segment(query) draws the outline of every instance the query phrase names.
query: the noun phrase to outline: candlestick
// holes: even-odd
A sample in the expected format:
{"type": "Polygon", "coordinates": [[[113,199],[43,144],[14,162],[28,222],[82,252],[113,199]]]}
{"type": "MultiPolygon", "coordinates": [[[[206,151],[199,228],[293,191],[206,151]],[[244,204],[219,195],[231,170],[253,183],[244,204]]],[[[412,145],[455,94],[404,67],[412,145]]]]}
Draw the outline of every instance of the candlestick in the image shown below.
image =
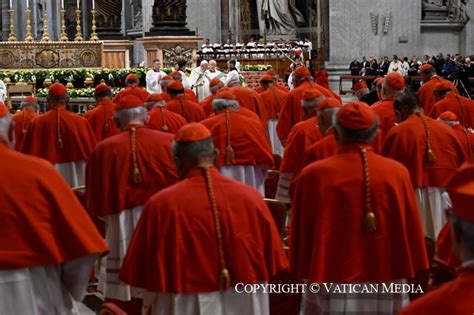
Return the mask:
{"type": "Polygon", "coordinates": [[[26,0],[26,9],[30,8],[29,7],[29,0],[26,0]]]}
{"type": "MultiPolygon", "coordinates": [[[[10,42],[17,41],[17,40],[14,29],[14,20],[13,13],[14,15],[14,10],[11,6],[9,10],[8,9],[10,20],[10,30],[8,40],[10,42]]],[[[10,2],[11,4],[11,1],[10,2]]]]}
{"type": "Polygon", "coordinates": [[[90,39],[92,41],[98,41],[99,39],[96,32],[96,10],[93,8],[91,12],[92,14],[92,31],[90,39]]]}
{"type": "Polygon", "coordinates": [[[76,12],[77,20],[76,32],[75,41],[82,41],[83,39],[81,28],[81,11],[78,7],[75,11],[76,12]]]}
{"type": "MultiPolygon", "coordinates": [[[[26,19],[26,32],[25,41],[31,42],[34,39],[31,31],[32,27],[31,26],[31,10],[27,7],[26,11],[25,9],[26,19]]],[[[28,3],[28,0],[27,1],[28,3]]]]}
{"type": "Polygon", "coordinates": [[[13,8],[13,1],[11,0],[9,2],[10,8],[13,8]]]}
{"type": "Polygon", "coordinates": [[[80,0],[77,0],[77,8],[80,9],[80,0]]]}
{"type": "Polygon", "coordinates": [[[95,0],[92,0],[92,9],[95,10],[95,0]]]}
{"type": "Polygon", "coordinates": [[[68,41],[68,37],[66,32],[65,15],[66,10],[63,7],[60,11],[61,17],[61,30],[60,41],[68,41]]]}
{"type": "Polygon", "coordinates": [[[64,4],[64,0],[62,0],[61,3],[62,4],[61,9],[64,9],[65,8],[64,4]]]}
{"type": "Polygon", "coordinates": [[[41,40],[43,42],[48,42],[51,40],[49,36],[49,26],[48,21],[47,6],[46,2],[43,1],[43,34],[41,40]]]}

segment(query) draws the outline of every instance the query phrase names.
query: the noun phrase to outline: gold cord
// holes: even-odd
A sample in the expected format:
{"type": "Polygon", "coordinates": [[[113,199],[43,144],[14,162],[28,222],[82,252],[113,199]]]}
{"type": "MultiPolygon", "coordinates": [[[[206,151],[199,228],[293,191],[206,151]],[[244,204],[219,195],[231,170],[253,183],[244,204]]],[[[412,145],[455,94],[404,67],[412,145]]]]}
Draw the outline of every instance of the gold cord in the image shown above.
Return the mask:
{"type": "Polygon", "coordinates": [[[421,120],[425,129],[426,135],[426,143],[427,149],[428,161],[431,165],[432,164],[436,162],[436,157],[432,149],[430,138],[430,129],[427,121],[426,118],[423,113],[418,112],[417,115],[421,120]]]}
{"type": "Polygon", "coordinates": [[[226,164],[231,166],[234,162],[235,158],[235,154],[233,149],[231,145],[231,130],[230,115],[230,111],[226,109],[226,134],[227,138],[226,155],[226,164]]]}
{"type": "Polygon", "coordinates": [[[136,155],[136,128],[131,127],[133,128],[130,128],[131,136],[130,140],[131,142],[132,160],[133,164],[132,173],[133,183],[138,184],[142,182],[139,169],[138,167],[136,155]]]}
{"type": "Polygon", "coordinates": [[[366,212],[365,217],[365,226],[367,231],[371,233],[377,231],[377,221],[374,213],[371,208],[371,197],[370,176],[369,169],[367,159],[367,149],[359,145],[360,152],[363,165],[364,178],[365,196],[365,208],[366,212]]]}

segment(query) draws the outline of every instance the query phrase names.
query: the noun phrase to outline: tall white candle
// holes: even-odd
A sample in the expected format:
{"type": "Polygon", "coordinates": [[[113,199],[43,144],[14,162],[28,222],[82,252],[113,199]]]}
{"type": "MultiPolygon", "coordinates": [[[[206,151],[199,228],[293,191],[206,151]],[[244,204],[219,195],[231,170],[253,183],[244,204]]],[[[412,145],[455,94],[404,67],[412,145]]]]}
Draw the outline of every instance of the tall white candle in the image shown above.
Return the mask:
{"type": "Polygon", "coordinates": [[[95,0],[92,0],[92,9],[95,10],[95,0]]]}
{"type": "Polygon", "coordinates": [[[64,4],[64,0],[62,0],[61,4],[62,2],[62,7],[60,8],[64,9],[65,8],[64,4]]]}
{"type": "Polygon", "coordinates": [[[14,1],[10,0],[10,4],[9,2],[10,6],[10,8],[13,8],[13,3],[12,2],[14,1]]]}
{"type": "Polygon", "coordinates": [[[26,7],[28,10],[29,6],[29,0],[26,0],[26,7]]]}
{"type": "Polygon", "coordinates": [[[77,7],[79,10],[80,6],[80,0],[77,0],[77,7]]]}

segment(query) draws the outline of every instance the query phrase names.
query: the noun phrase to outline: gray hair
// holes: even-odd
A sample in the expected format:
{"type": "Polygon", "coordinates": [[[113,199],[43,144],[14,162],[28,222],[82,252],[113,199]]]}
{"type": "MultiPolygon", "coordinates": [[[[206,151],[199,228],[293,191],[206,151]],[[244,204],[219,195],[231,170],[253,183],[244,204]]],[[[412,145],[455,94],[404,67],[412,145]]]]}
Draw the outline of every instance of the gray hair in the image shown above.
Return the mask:
{"type": "Polygon", "coordinates": [[[145,103],[146,107],[151,109],[152,108],[160,106],[163,107],[165,105],[165,101],[163,100],[159,101],[155,101],[147,102],[145,103]]]}
{"type": "Polygon", "coordinates": [[[466,249],[472,253],[474,253],[474,223],[464,220],[460,218],[454,213],[452,213],[451,216],[452,223],[454,230],[458,232],[461,236],[461,238],[465,244],[466,249]]]}
{"type": "Polygon", "coordinates": [[[325,98],[322,94],[322,96],[316,98],[312,100],[301,100],[301,106],[304,107],[314,107],[318,105],[321,101],[325,99],[325,98]]]}
{"type": "Polygon", "coordinates": [[[340,109],[340,108],[335,107],[333,108],[327,108],[323,110],[319,110],[317,111],[317,115],[318,117],[325,116],[330,116],[333,120],[335,116],[340,109]]]}
{"type": "Polygon", "coordinates": [[[215,111],[219,111],[229,109],[237,110],[239,109],[239,105],[237,100],[233,100],[216,98],[212,102],[213,108],[215,111]]]}
{"type": "Polygon", "coordinates": [[[211,137],[202,141],[194,142],[184,142],[178,143],[173,140],[172,147],[172,152],[174,157],[181,158],[185,157],[188,158],[192,158],[197,159],[201,157],[209,157],[215,154],[215,148],[211,137]]]}
{"type": "Polygon", "coordinates": [[[130,108],[122,109],[116,111],[114,116],[114,120],[118,121],[120,124],[120,126],[125,126],[129,124],[132,120],[136,119],[140,119],[145,123],[147,119],[148,115],[147,111],[145,107],[134,107],[130,108]]]}
{"type": "Polygon", "coordinates": [[[451,127],[453,127],[459,124],[459,121],[452,121],[444,120],[440,118],[437,119],[437,120],[451,127]]]}
{"type": "Polygon", "coordinates": [[[161,88],[163,89],[167,88],[168,84],[172,81],[170,80],[161,80],[160,83],[161,88]]]}
{"type": "Polygon", "coordinates": [[[11,114],[9,113],[4,117],[0,118],[0,142],[3,141],[8,144],[8,145],[13,146],[10,141],[9,137],[9,133],[13,123],[11,118],[11,114]]]}
{"type": "Polygon", "coordinates": [[[210,92],[214,94],[215,93],[221,88],[223,87],[223,83],[221,81],[219,84],[214,86],[210,88],[210,92]]]}
{"type": "Polygon", "coordinates": [[[388,84],[384,81],[382,85],[382,92],[385,97],[391,98],[395,98],[399,96],[399,95],[403,93],[404,89],[400,90],[398,90],[394,89],[387,85],[388,84]]]}
{"type": "Polygon", "coordinates": [[[39,109],[39,105],[34,103],[26,102],[22,101],[20,105],[20,108],[23,109],[27,107],[29,107],[35,110],[36,111],[40,110],[39,109]]]}
{"type": "Polygon", "coordinates": [[[341,137],[347,142],[354,143],[370,143],[374,139],[377,134],[379,121],[377,116],[375,121],[371,127],[365,130],[354,130],[342,127],[338,123],[337,119],[337,115],[333,115],[333,125],[336,130],[341,137]]]}

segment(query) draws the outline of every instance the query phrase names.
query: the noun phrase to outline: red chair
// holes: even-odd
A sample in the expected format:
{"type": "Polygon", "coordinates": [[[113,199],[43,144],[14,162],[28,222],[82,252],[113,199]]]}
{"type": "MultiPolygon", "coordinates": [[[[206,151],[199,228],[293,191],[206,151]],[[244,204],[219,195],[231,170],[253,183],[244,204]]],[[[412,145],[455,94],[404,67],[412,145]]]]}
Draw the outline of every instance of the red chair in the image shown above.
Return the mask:
{"type": "Polygon", "coordinates": [[[100,311],[99,315],[127,315],[127,313],[114,304],[112,303],[105,303],[102,305],[102,309],[100,311]]]}

